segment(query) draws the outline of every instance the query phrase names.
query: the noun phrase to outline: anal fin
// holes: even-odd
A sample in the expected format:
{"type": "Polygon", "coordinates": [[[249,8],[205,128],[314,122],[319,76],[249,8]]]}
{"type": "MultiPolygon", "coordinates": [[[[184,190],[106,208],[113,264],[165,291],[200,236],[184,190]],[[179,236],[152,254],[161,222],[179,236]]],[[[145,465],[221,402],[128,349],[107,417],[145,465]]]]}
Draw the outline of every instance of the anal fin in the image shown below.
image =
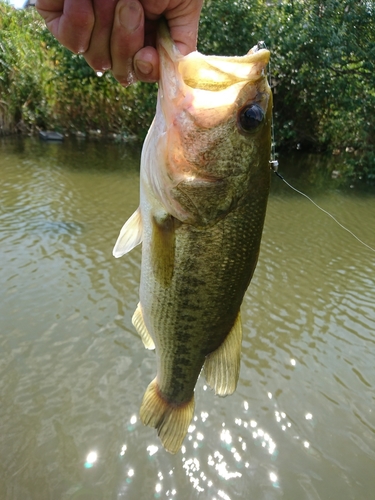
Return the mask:
{"type": "Polygon", "coordinates": [[[169,452],[173,454],[177,453],[181,447],[188,430],[191,421],[193,417],[195,404],[193,394],[190,401],[179,405],[174,405],[165,400],[160,392],[156,378],[149,385],[145,393],[140,410],[140,418],[144,424],[156,428],[160,439],[164,448],[169,452]]]}
{"type": "Polygon", "coordinates": [[[242,328],[240,314],[239,312],[233,327],[220,347],[207,356],[204,365],[204,372],[207,383],[215,392],[216,395],[225,396],[235,392],[239,376],[242,338],[242,328]]]}
{"type": "Polygon", "coordinates": [[[151,349],[149,350],[155,349],[155,345],[153,340],[144,322],[143,315],[140,303],[138,303],[137,307],[133,315],[132,319],[132,323],[136,329],[141,338],[144,345],[146,349],[151,349]]]}

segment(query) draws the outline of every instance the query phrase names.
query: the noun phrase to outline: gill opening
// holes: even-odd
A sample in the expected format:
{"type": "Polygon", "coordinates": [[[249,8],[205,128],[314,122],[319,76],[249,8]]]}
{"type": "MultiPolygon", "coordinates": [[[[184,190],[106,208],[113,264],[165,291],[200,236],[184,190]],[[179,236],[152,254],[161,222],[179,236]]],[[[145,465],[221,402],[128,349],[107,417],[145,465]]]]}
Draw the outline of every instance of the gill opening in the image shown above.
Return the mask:
{"type": "MultiPolygon", "coordinates": [[[[309,201],[317,208],[332,219],[338,226],[349,233],[353,237],[361,244],[373,252],[375,252],[375,249],[366,243],[350,230],[346,227],[340,222],[330,213],[326,210],[321,207],[313,200],[307,195],[290,184],[278,171],[279,163],[277,159],[275,138],[274,131],[274,114],[272,108],[271,121],[271,148],[269,164],[271,169],[275,174],[279,178],[291,189],[297,193],[304,197],[309,201]]],[[[271,80],[272,82],[271,63],[270,61],[268,64],[268,80],[270,88],[272,89],[271,80]]],[[[266,48],[266,44],[262,41],[258,43],[258,48],[266,48]]]]}

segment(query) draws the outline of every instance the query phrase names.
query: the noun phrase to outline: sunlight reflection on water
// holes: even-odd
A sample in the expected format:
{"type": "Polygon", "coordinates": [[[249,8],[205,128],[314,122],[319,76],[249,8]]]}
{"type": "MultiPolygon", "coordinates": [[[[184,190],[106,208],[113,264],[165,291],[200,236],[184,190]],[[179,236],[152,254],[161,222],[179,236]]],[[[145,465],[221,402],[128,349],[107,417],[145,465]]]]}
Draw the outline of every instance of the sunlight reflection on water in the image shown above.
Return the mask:
{"type": "MultiPolygon", "coordinates": [[[[215,397],[201,378],[196,387],[196,411],[181,452],[173,456],[164,451],[154,429],[143,426],[138,416],[144,390],[155,375],[155,355],[145,350],[130,321],[138,300],[140,253],[138,249],[118,262],[110,255],[120,227],[138,204],[138,156],[122,147],[85,143],[52,147],[30,140],[4,143],[0,155],[2,194],[0,209],[0,315],[2,322],[0,369],[1,419],[0,453],[7,458],[0,467],[0,498],[29,500],[72,499],[89,500],[161,498],[234,500],[252,495],[252,500],[305,499],[343,498],[347,500],[370,499],[375,487],[375,376],[374,372],[375,318],[375,262],[368,253],[296,195],[275,188],[270,200],[259,263],[242,308],[244,335],[240,379],[236,393],[228,398],[215,397]]],[[[318,195],[324,205],[374,246],[375,197],[360,193],[346,194],[336,190],[318,195]]]]}
{"type": "MultiPolygon", "coordinates": [[[[243,482],[259,473],[259,465],[260,451],[264,479],[274,491],[282,491],[279,478],[277,437],[273,435],[273,431],[252,417],[249,401],[243,400],[237,410],[237,416],[222,422],[219,430],[215,425],[214,420],[206,410],[196,414],[189,428],[187,437],[180,453],[175,456],[167,454],[160,445],[150,443],[146,446],[148,478],[155,478],[152,488],[154,498],[172,498],[182,491],[179,470],[184,473],[192,489],[198,496],[202,494],[219,499],[236,497],[243,490],[243,482]],[[252,459],[255,449],[259,450],[257,460],[252,459]],[[217,434],[216,447],[212,448],[214,442],[213,435],[217,434]],[[264,459],[268,454],[270,461],[264,459]]],[[[286,413],[279,406],[269,391],[265,396],[272,404],[274,422],[282,432],[289,432],[292,440],[300,443],[300,449],[308,450],[310,442],[297,433],[286,413]]],[[[138,471],[130,465],[124,468],[127,496],[138,490],[137,476],[142,475],[142,469],[138,471]]],[[[132,415],[126,425],[128,433],[148,432],[136,415],[132,415]]],[[[129,465],[134,460],[131,452],[132,444],[123,443],[119,449],[119,456],[124,459],[129,452],[129,465]]],[[[198,388],[198,405],[209,388],[201,381],[198,388]]],[[[305,420],[313,421],[313,414],[307,411],[304,416],[305,420]]]]}

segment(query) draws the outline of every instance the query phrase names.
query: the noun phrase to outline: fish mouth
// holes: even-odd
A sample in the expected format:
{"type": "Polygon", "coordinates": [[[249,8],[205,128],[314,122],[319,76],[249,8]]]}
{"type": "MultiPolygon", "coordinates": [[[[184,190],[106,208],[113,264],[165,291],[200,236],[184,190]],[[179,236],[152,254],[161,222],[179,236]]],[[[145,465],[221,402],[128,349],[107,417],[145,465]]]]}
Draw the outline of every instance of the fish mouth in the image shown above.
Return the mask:
{"type": "MultiPolygon", "coordinates": [[[[179,52],[170,35],[166,22],[164,21],[159,24],[157,43],[161,67],[161,82],[163,86],[163,75],[173,72],[174,78],[172,91],[176,95],[182,84],[186,85],[192,89],[215,91],[221,91],[232,85],[242,82],[255,82],[265,77],[266,67],[270,58],[270,52],[262,46],[263,42],[258,42],[246,55],[230,57],[226,56],[207,56],[196,51],[184,56],[179,52]]],[[[172,83],[170,77],[168,83],[172,83]]]]}
{"type": "Polygon", "coordinates": [[[183,58],[180,62],[179,69],[185,84],[195,89],[214,91],[220,91],[237,83],[244,82],[255,82],[265,76],[265,70],[270,58],[270,52],[266,49],[261,49],[256,52],[250,52],[254,49],[244,56],[240,57],[207,56],[194,52],[183,58]]]}
{"type": "Polygon", "coordinates": [[[252,84],[254,88],[260,85],[262,81],[266,81],[266,69],[270,56],[270,52],[259,44],[253,47],[246,55],[230,57],[224,56],[206,56],[196,51],[184,56],[179,51],[171,38],[167,24],[164,20],[159,25],[157,39],[157,46],[160,62],[159,101],[167,124],[172,124],[176,116],[172,110],[183,109],[198,120],[201,126],[208,128],[226,118],[228,112],[234,104],[241,90],[245,85],[252,84]],[[211,117],[207,118],[207,110],[212,110],[211,117]]]}

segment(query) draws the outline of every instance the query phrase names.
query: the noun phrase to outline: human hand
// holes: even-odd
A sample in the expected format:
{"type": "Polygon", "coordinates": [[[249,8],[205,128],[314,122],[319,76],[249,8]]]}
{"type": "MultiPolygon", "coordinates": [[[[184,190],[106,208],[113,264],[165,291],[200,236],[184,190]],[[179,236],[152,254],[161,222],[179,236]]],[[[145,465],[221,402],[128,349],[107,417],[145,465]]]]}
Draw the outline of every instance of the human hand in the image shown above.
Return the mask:
{"type": "Polygon", "coordinates": [[[196,49],[198,25],[203,0],[44,0],[37,0],[36,7],[39,13],[44,19],[48,28],[58,41],[75,53],[82,54],[90,66],[97,72],[112,70],[113,75],[122,85],[127,86],[138,80],[151,82],[159,80],[159,60],[155,45],[155,38],[157,21],[162,15],[167,19],[172,37],[183,56],[196,49]]]}

